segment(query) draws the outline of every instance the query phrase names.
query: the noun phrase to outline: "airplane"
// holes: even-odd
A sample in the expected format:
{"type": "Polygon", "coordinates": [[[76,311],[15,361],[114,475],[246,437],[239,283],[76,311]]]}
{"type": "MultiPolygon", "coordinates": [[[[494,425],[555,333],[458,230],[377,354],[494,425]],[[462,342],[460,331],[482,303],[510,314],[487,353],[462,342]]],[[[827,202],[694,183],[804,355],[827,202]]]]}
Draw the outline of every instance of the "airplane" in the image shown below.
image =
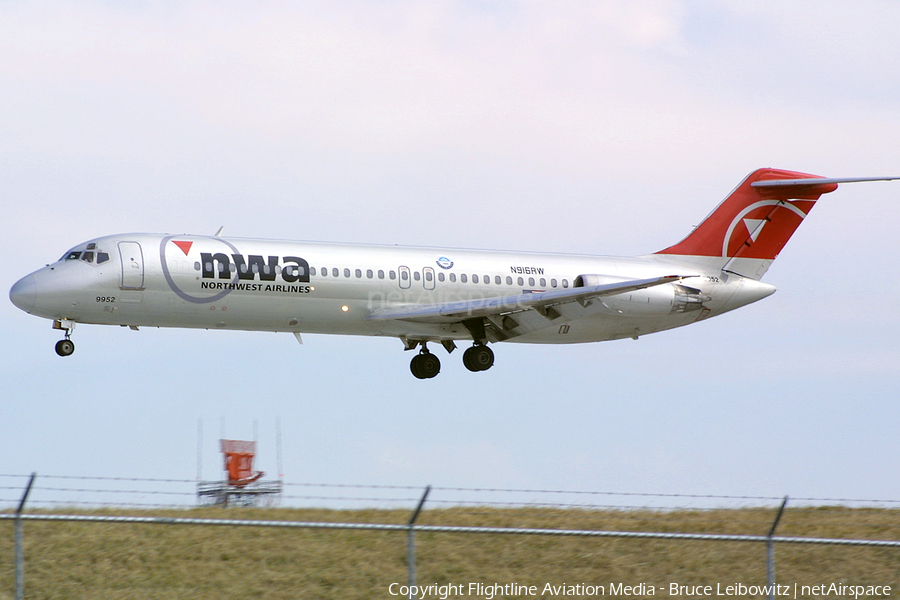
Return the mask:
{"type": "Polygon", "coordinates": [[[461,358],[468,371],[479,372],[492,368],[495,354],[489,345],[504,342],[551,344],[592,342],[633,338],[702,321],[770,296],[776,287],[759,281],[821,195],[836,190],[840,183],[896,180],[900,177],[830,178],[764,167],[750,174],[712,212],[681,241],[655,253],[637,257],[616,257],[229,238],[219,235],[127,234],[96,238],[70,249],[57,261],[21,278],[9,291],[11,302],[27,313],[53,320],[53,328],[65,332],[55,349],[61,357],[74,353],[71,335],[77,323],[117,325],[125,327],[165,327],[292,332],[301,344],[303,333],[398,337],[406,351],[418,349],[409,366],[415,378],[430,379],[440,372],[441,362],[427,344],[439,344],[452,353],[457,342],[472,341],[461,358]]]}

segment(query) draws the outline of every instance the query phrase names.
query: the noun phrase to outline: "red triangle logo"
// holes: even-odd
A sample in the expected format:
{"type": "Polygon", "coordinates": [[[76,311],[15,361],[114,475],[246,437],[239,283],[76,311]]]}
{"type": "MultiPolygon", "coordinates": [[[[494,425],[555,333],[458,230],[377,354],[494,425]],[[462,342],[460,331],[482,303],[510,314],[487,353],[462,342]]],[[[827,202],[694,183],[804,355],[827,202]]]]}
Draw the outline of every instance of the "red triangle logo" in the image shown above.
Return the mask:
{"type": "Polygon", "coordinates": [[[179,247],[183,251],[185,255],[188,255],[193,243],[192,241],[177,241],[173,240],[173,243],[179,247]]]}

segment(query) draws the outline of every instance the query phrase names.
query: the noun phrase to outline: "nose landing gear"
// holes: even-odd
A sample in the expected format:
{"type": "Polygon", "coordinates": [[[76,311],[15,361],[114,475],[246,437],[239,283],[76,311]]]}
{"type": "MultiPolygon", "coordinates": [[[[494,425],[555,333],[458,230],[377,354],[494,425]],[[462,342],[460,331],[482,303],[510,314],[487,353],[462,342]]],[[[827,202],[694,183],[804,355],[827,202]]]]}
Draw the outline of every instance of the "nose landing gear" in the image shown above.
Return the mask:
{"type": "Polygon", "coordinates": [[[70,339],[71,334],[75,327],[75,322],[67,320],[58,320],[53,322],[53,328],[63,330],[65,331],[65,339],[58,341],[55,346],[55,351],[59,356],[64,357],[73,354],[75,347],[74,343],[70,339]]]}

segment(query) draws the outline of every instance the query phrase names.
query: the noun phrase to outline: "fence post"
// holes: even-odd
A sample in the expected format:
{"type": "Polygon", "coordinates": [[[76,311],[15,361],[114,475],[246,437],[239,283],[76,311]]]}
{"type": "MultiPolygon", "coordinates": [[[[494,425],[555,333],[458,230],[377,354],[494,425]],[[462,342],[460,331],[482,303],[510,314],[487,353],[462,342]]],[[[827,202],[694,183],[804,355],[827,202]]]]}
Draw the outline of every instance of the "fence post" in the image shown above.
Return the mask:
{"type": "Polygon", "coordinates": [[[430,484],[425,489],[424,493],[419,502],[408,523],[408,583],[410,590],[408,598],[415,599],[417,595],[413,594],[412,590],[415,585],[415,555],[414,532],[414,524],[423,506],[430,491],[430,484]]]}
{"type": "Polygon", "coordinates": [[[769,592],[768,596],[769,600],[775,600],[775,589],[774,591],[775,579],[774,548],[773,536],[788,501],[788,496],[785,496],[775,518],[767,535],[767,579],[769,588],[769,592]]]}
{"type": "Polygon", "coordinates": [[[15,528],[15,596],[16,600],[24,600],[24,565],[23,542],[23,525],[21,515],[30,492],[36,475],[33,471],[16,511],[15,528]]]}

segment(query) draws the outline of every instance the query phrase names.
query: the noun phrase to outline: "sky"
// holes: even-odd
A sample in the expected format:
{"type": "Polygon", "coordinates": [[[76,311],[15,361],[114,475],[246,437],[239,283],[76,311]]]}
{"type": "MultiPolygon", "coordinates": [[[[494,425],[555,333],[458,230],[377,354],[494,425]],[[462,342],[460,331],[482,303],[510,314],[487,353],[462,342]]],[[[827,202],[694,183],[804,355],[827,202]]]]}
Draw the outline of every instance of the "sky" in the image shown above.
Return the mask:
{"type": "MultiPolygon", "coordinates": [[[[0,2],[0,196],[3,205],[4,289],[79,243],[98,236],[135,231],[212,234],[222,225],[226,236],[619,255],[652,253],[682,239],[749,171],[768,166],[834,177],[900,175],[900,47],[896,42],[900,5],[889,0],[741,2],[735,0],[530,2],[384,0],[367,2],[0,2]]],[[[0,349],[0,474],[191,479],[221,477],[217,438],[259,439],[258,467],[275,475],[276,421],[281,423],[284,479],[289,482],[900,500],[900,386],[899,237],[900,183],[846,184],[820,201],[763,280],[780,290],[762,302],[690,327],[632,340],[573,346],[496,345],[494,369],[474,374],[442,351],[443,372],[433,380],[415,380],[399,340],[306,335],[302,346],[289,334],[79,326],[74,356],[56,357],[51,324],[0,301],[4,345],[0,349]]]]}

